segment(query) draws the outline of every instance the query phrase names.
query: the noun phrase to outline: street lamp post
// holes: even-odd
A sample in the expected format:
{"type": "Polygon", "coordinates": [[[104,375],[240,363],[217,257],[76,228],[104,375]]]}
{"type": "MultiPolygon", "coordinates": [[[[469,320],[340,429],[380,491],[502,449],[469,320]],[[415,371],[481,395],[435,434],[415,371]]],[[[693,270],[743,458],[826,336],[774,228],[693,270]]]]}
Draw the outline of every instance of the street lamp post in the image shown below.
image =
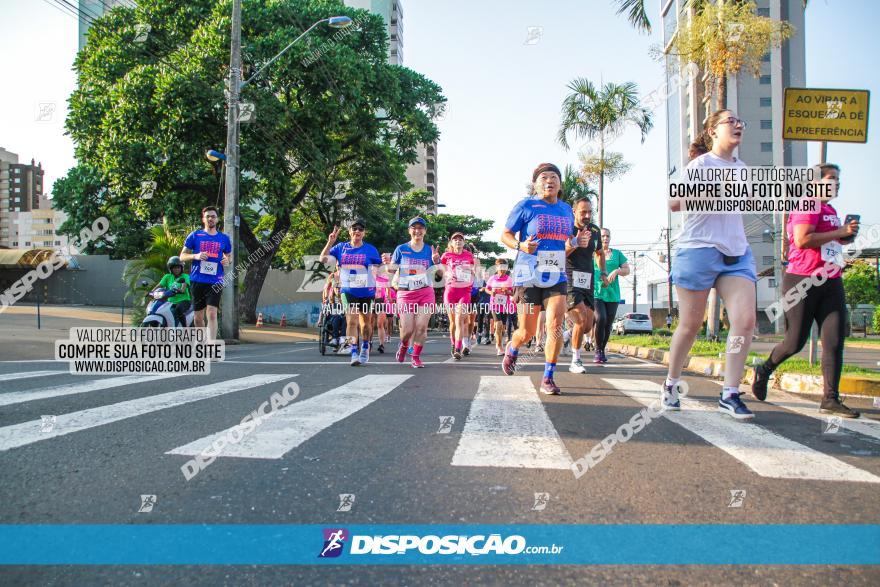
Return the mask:
{"type": "MultiPolygon", "coordinates": [[[[234,264],[238,253],[240,219],[238,214],[239,176],[239,98],[242,89],[256,78],[292,46],[318,25],[326,22],[330,27],[341,28],[349,26],[352,22],[351,18],[344,16],[336,16],[319,20],[301,34],[265,64],[247,80],[241,82],[241,0],[233,0],[229,85],[228,89],[229,95],[227,123],[226,172],[223,231],[230,237],[234,264]]],[[[221,292],[221,337],[227,340],[237,340],[239,336],[238,319],[238,278],[233,274],[233,279],[221,292]]]]}

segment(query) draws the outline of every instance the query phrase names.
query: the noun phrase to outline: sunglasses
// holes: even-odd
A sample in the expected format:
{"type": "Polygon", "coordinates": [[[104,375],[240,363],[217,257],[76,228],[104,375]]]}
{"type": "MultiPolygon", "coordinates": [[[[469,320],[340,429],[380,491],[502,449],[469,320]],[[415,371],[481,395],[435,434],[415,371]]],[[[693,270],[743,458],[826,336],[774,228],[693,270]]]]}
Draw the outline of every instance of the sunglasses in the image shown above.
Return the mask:
{"type": "Polygon", "coordinates": [[[364,232],[365,230],[365,228],[360,226],[354,226],[350,228],[350,231],[355,232],[364,232]]]}

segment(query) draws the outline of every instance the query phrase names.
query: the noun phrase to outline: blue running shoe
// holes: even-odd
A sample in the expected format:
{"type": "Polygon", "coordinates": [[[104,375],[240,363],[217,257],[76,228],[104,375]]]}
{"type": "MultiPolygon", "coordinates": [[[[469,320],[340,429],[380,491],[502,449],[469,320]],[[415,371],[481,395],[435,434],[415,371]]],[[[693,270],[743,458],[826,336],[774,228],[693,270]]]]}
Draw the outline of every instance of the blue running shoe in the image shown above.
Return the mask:
{"type": "Polygon", "coordinates": [[[725,400],[722,396],[719,400],[719,412],[727,414],[738,420],[748,420],[754,418],[754,414],[751,412],[740,398],[740,394],[734,394],[725,400]]]}

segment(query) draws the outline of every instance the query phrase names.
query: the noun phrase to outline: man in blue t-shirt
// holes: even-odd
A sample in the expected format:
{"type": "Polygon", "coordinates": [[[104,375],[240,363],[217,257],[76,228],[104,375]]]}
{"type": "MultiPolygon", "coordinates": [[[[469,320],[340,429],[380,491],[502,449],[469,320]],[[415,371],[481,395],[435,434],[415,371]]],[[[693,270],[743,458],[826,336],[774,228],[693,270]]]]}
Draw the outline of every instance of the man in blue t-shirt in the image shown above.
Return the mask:
{"type": "MultiPolygon", "coordinates": [[[[352,222],[349,229],[350,242],[336,243],[339,231],[339,227],[334,227],[321,253],[321,261],[326,264],[332,256],[339,265],[343,306],[346,313],[347,333],[350,342],[351,366],[365,365],[369,359],[369,345],[372,337],[375,291],[375,267],[382,264],[382,259],[375,247],[364,241],[365,231],[365,220],[358,218],[352,222]],[[360,351],[356,342],[360,333],[360,351]]],[[[344,352],[345,347],[341,345],[340,350],[344,352]]]]}
{"type": "Polygon", "coordinates": [[[224,267],[231,263],[232,244],[229,237],[216,229],[219,215],[216,207],[209,206],[202,209],[203,228],[192,232],[186,238],[179,257],[183,262],[192,261],[190,277],[194,314],[194,323],[196,327],[205,327],[207,313],[207,326],[209,330],[209,338],[213,341],[216,336],[218,325],[217,314],[224,282],[224,267]]]}

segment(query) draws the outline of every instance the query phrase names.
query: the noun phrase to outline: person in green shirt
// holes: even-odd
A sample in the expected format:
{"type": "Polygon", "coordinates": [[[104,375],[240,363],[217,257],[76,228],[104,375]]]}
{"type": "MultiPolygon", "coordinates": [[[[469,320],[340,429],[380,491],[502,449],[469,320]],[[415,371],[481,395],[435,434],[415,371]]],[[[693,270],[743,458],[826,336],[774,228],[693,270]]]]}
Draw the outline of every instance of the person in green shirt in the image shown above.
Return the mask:
{"type": "Polygon", "coordinates": [[[598,263],[594,272],[594,282],[596,322],[594,341],[595,347],[595,354],[594,363],[606,363],[605,348],[610,336],[612,325],[616,315],[620,299],[620,290],[618,277],[629,275],[630,269],[627,259],[620,250],[610,248],[610,230],[604,227],[601,231],[602,248],[605,258],[605,269],[607,273],[607,285],[603,285],[600,277],[598,263]]]}
{"type": "Polygon", "coordinates": [[[190,276],[185,272],[183,263],[179,256],[172,256],[167,261],[166,266],[169,272],[158,283],[157,287],[170,290],[175,289],[180,291],[166,300],[172,304],[172,310],[177,320],[179,326],[186,326],[186,314],[188,311],[191,303],[190,284],[190,276]]]}

